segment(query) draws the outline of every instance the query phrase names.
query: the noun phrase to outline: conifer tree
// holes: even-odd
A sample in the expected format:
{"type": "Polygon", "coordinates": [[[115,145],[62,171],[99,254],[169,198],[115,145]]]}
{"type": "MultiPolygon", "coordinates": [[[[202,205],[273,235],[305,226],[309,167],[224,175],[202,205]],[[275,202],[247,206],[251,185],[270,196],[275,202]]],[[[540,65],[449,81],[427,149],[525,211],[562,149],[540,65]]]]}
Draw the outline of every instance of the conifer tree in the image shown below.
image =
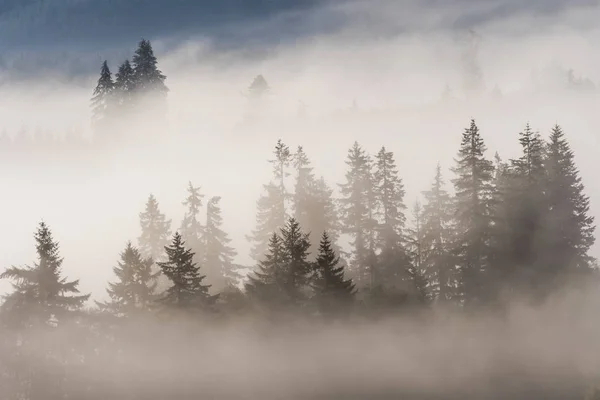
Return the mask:
{"type": "Polygon", "coordinates": [[[112,100],[113,90],[115,85],[113,81],[112,74],[108,66],[107,61],[104,61],[101,68],[100,78],[99,78],[96,86],[93,92],[93,96],[91,100],[92,112],[92,121],[97,127],[106,121],[109,115],[112,100]]]}
{"type": "Polygon", "coordinates": [[[593,260],[588,251],[594,243],[594,218],[589,215],[589,199],[584,193],[584,187],[574,162],[574,154],[560,126],[556,125],[552,130],[546,151],[545,166],[547,173],[545,185],[545,191],[547,198],[548,210],[544,220],[544,225],[546,229],[544,252],[543,256],[545,268],[545,274],[539,277],[550,287],[572,274],[588,272],[591,267],[593,260]]]}
{"type": "Polygon", "coordinates": [[[182,310],[208,310],[213,306],[219,295],[210,295],[209,292],[210,285],[205,285],[201,282],[206,278],[200,272],[200,267],[193,261],[194,253],[185,247],[185,243],[180,235],[177,231],[174,235],[170,246],[164,247],[168,257],[166,262],[159,262],[158,264],[162,272],[170,281],[171,285],[158,301],[159,303],[168,308],[182,310]]]}
{"type": "Polygon", "coordinates": [[[166,77],[158,68],[158,63],[151,44],[149,40],[142,39],[139,43],[132,60],[134,75],[133,73],[136,93],[141,93],[145,94],[150,93],[158,94],[165,97],[169,90],[165,84],[166,77]]]}
{"type": "Polygon", "coordinates": [[[260,260],[267,249],[270,238],[273,232],[277,232],[285,224],[287,215],[286,202],[289,196],[285,184],[285,180],[289,173],[287,170],[291,161],[291,154],[288,147],[279,139],[274,151],[275,159],[269,161],[273,166],[273,180],[268,184],[264,186],[266,193],[261,196],[257,202],[257,227],[247,239],[254,243],[251,253],[252,258],[256,260],[260,260]]]}
{"type": "Polygon", "coordinates": [[[348,167],[346,174],[346,180],[340,187],[342,197],[340,201],[341,209],[341,219],[343,231],[352,237],[352,258],[351,262],[352,274],[358,286],[368,286],[372,281],[374,267],[373,258],[375,247],[375,230],[376,224],[373,218],[373,180],[371,170],[371,161],[368,155],[356,141],[349,151],[346,163],[348,167]]]}
{"type": "Polygon", "coordinates": [[[403,184],[399,177],[393,154],[382,147],[376,156],[374,176],[374,194],[376,201],[376,212],[379,222],[377,229],[377,243],[381,253],[377,285],[386,282],[398,286],[402,281],[411,280],[406,274],[410,266],[410,261],[403,243],[403,231],[406,223],[404,198],[405,192],[403,184]]]}
{"type": "Polygon", "coordinates": [[[125,60],[120,66],[116,75],[115,86],[115,100],[121,111],[121,114],[131,110],[133,99],[133,93],[135,89],[135,82],[134,71],[129,60],[125,60]]]}
{"type": "Polygon", "coordinates": [[[455,259],[452,253],[453,247],[453,203],[451,197],[445,189],[440,165],[438,164],[433,182],[429,190],[422,193],[425,199],[422,214],[423,256],[422,260],[425,275],[430,285],[429,291],[432,299],[441,302],[447,302],[454,298],[456,294],[457,277],[455,259]]]}
{"type": "Polygon", "coordinates": [[[329,231],[329,235],[334,247],[338,237],[338,230],[337,211],[332,196],[333,192],[327,185],[323,177],[316,179],[312,172],[312,168],[306,154],[300,145],[293,157],[294,165],[296,172],[296,177],[295,190],[292,198],[294,213],[294,217],[303,228],[309,235],[311,243],[318,243],[319,237],[319,232],[329,231]]]}
{"type": "Polygon", "coordinates": [[[79,280],[68,281],[62,274],[62,267],[63,259],[60,255],[59,244],[55,241],[49,228],[45,223],[41,222],[34,236],[36,244],[36,250],[38,259],[33,266],[13,267],[8,268],[0,275],[0,279],[8,279],[13,281],[13,291],[6,296],[2,305],[2,311],[10,314],[11,319],[23,327],[42,324],[49,324],[52,319],[59,322],[71,312],[79,310],[91,295],[81,295],[78,288],[79,280]]]}
{"type": "Polygon", "coordinates": [[[262,75],[258,74],[260,75],[256,76],[249,87],[248,91],[251,99],[256,100],[261,99],[264,95],[268,93],[270,89],[268,84],[266,80],[262,75]]]}
{"type": "Polygon", "coordinates": [[[309,244],[308,235],[302,232],[298,223],[292,217],[281,231],[281,236],[272,234],[269,244],[269,249],[263,261],[259,262],[257,270],[250,276],[246,286],[246,290],[250,297],[267,304],[269,307],[284,308],[303,305],[308,295],[307,291],[311,272],[311,265],[307,260],[309,244]]]}
{"type": "Polygon", "coordinates": [[[187,208],[181,224],[180,232],[183,239],[191,250],[195,253],[198,260],[203,260],[205,248],[203,241],[204,227],[199,220],[199,216],[203,201],[204,195],[200,193],[200,187],[196,187],[189,181],[187,190],[188,195],[182,204],[187,208]]]}
{"type": "Polygon", "coordinates": [[[409,263],[406,268],[407,280],[410,284],[408,287],[408,293],[419,303],[425,303],[429,302],[431,295],[425,269],[425,261],[427,257],[427,249],[425,243],[425,233],[423,227],[423,209],[420,202],[416,201],[413,208],[413,227],[408,230],[408,243],[407,254],[409,263]]]}
{"type": "Polygon", "coordinates": [[[167,220],[164,214],[159,211],[159,204],[153,194],[150,194],[147,201],[145,211],[140,214],[141,235],[138,239],[139,249],[143,257],[149,257],[156,261],[163,259],[163,254],[165,246],[169,243],[171,220],[167,220]]]}
{"type": "Polygon", "coordinates": [[[456,237],[456,252],[458,264],[460,268],[460,289],[464,301],[468,303],[476,303],[485,301],[487,296],[485,275],[488,270],[491,250],[490,246],[492,222],[493,198],[494,189],[492,183],[494,168],[492,162],[486,159],[484,155],[486,148],[474,120],[472,120],[470,126],[463,134],[461,145],[456,162],[456,166],[453,170],[457,177],[453,180],[456,194],[455,205],[456,237]]]}
{"type": "Polygon", "coordinates": [[[229,246],[230,240],[226,232],[222,231],[222,223],[221,210],[219,204],[221,198],[218,195],[209,199],[207,206],[206,226],[204,232],[202,240],[204,248],[204,267],[210,280],[216,290],[220,290],[231,284],[237,283],[241,277],[240,272],[234,267],[233,260],[237,253],[233,248],[229,246]]]}
{"type": "Polygon", "coordinates": [[[143,258],[137,248],[135,248],[129,241],[120,256],[120,260],[117,265],[113,270],[118,280],[113,283],[109,283],[107,291],[110,298],[110,302],[100,303],[96,303],[102,308],[112,312],[117,315],[130,315],[134,313],[148,309],[156,298],[156,292],[158,273],[153,272],[153,260],[150,258],[143,258]]]}
{"type": "Polygon", "coordinates": [[[335,252],[328,234],[324,232],[321,239],[317,258],[314,264],[314,270],[311,285],[314,291],[312,299],[316,304],[317,308],[322,315],[334,315],[348,310],[348,307],[351,306],[355,295],[355,286],[351,279],[345,279],[344,272],[344,266],[340,264],[340,259],[335,252]]]}

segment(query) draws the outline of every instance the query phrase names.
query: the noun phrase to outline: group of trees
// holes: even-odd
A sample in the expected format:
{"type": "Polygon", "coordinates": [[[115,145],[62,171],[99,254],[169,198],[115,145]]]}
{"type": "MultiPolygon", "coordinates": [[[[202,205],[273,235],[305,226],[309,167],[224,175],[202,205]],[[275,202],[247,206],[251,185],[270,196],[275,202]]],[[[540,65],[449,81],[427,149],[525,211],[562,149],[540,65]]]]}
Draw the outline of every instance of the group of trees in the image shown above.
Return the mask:
{"type": "MultiPolygon", "coordinates": [[[[322,177],[317,177],[302,146],[293,151],[280,140],[275,145],[272,178],[257,203],[257,227],[249,236],[256,265],[246,278],[233,260],[236,254],[223,228],[218,196],[205,202],[199,187],[189,184],[184,202],[186,212],[179,229],[173,234],[170,220],[160,211],[157,199],[151,194],[140,217],[141,232],[137,247],[128,242],[114,271],[115,280],[108,285],[109,301],[96,303],[95,311],[83,312],[89,295],[79,294],[78,283],[62,276],[62,257],[46,223],[41,223],[35,236],[38,261],[32,266],[7,268],[0,278],[13,280],[13,290],[5,296],[0,311],[2,328],[8,332],[22,332],[32,329],[45,329],[102,314],[121,321],[138,315],[160,318],[183,314],[192,319],[197,315],[222,316],[256,313],[269,316],[296,315],[334,319],[350,315],[405,312],[409,309],[425,311],[432,306],[463,308],[496,307],[518,296],[541,301],[572,279],[594,277],[595,261],[588,253],[594,241],[593,219],[589,214],[589,201],[574,161],[574,155],[560,126],[555,126],[546,140],[528,126],[520,133],[521,155],[508,161],[487,158],[484,141],[474,120],[464,132],[453,169],[452,194],[439,165],[435,168],[431,185],[409,212],[405,200],[405,190],[392,152],[383,146],[373,157],[355,142],[346,158],[347,171],[337,197],[322,177]]],[[[38,389],[31,375],[13,376],[0,374],[33,399],[38,389]]],[[[7,336],[5,340],[24,340],[22,336],[7,336]]]]}
{"type": "Polygon", "coordinates": [[[97,131],[105,128],[107,123],[116,121],[139,107],[141,100],[164,101],[169,90],[165,83],[166,77],[158,68],[158,62],[149,40],[141,39],[131,61],[127,59],[119,67],[114,79],[107,60],[103,62],[99,78],[91,100],[92,112],[92,121],[97,131]]]}

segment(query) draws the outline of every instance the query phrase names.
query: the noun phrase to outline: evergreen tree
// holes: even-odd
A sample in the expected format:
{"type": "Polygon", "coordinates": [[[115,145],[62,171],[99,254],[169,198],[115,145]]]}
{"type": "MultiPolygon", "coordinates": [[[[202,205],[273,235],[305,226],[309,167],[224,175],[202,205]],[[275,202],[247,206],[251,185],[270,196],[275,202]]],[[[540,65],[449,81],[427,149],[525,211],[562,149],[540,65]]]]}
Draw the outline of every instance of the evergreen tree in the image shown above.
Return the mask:
{"type": "Polygon", "coordinates": [[[348,167],[346,174],[346,182],[340,185],[341,197],[340,201],[341,207],[341,219],[343,231],[352,237],[352,259],[350,264],[355,281],[360,286],[367,286],[372,282],[374,265],[375,229],[376,223],[373,218],[373,180],[371,170],[371,161],[369,156],[356,141],[349,151],[346,163],[348,167]]]}
{"type": "Polygon", "coordinates": [[[308,232],[311,243],[318,243],[318,232],[322,232],[326,231],[330,232],[330,238],[334,246],[338,238],[338,230],[337,211],[332,196],[333,192],[327,185],[323,177],[317,180],[312,172],[312,168],[306,154],[300,145],[294,155],[294,167],[296,171],[296,177],[295,190],[292,198],[294,213],[294,217],[304,229],[308,232]]]}
{"type": "Polygon", "coordinates": [[[186,248],[183,240],[180,234],[176,232],[172,240],[171,245],[164,247],[169,260],[163,262],[159,262],[158,264],[162,272],[170,281],[172,285],[168,288],[159,301],[162,305],[172,309],[185,310],[201,309],[206,310],[210,309],[216,301],[218,296],[209,294],[210,285],[205,285],[201,283],[206,277],[200,274],[200,268],[197,264],[193,262],[194,254],[191,250],[186,248]]]}
{"type": "Polygon", "coordinates": [[[100,78],[99,78],[96,86],[93,92],[93,96],[91,100],[92,112],[92,122],[98,127],[99,124],[106,122],[111,105],[114,86],[115,86],[110,69],[109,69],[107,61],[104,61],[101,68],[100,78]]]}
{"type": "Polygon", "coordinates": [[[220,290],[231,284],[237,283],[241,278],[240,272],[234,267],[233,260],[237,253],[233,248],[229,246],[230,240],[226,232],[221,229],[222,223],[221,210],[219,205],[220,197],[216,196],[208,200],[207,207],[206,225],[202,240],[205,251],[203,261],[208,275],[212,282],[215,289],[220,290]]]}
{"type": "Polygon", "coordinates": [[[285,183],[285,178],[290,175],[287,170],[291,161],[291,154],[288,147],[279,139],[274,151],[275,159],[269,161],[273,166],[273,180],[268,184],[264,186],[266,193],[260,197],[257,203],[257,227],[247,239],[254,243],[251,253],[252,258],[256,260],[260,260],[267,249],[271,234],[281,228],[285,223],[287,214],[286,209],[286,201],[289,196],[285,183]]]}
{"type": "Polygon", "coordinates": [[[314,264],[314,271],[311,285],[314,291],[313,299],[320,313],[324,315],[334,315],[348,310],[354,300],[355,292],[355,286],[351,279],[345,279],[344,274],[344,266],[340,264],[340,259],[335,252],[328,234],[324,232],[321,239],[317,258],[314,264]]]}
{"type": "Polygon", "coordinates": [[[182,221],[180,231],[183,239],[191,250],[195,253],[198,260],[203,260],[205,249],[203,238],[204,232],[204,228],[198,219],[203,202],[204,195],[200,193],[200,187],[194,187],[191,181],[189,182],[187,191],[188,195],[183,204],[186,208],[186,212],[182,221]]]}
{"type": "Polygon", "coordinates": [[[139,245],[139,249],[143,257],[149,257],[156,261],[163,259],[163,250],[169,242],[171,220],[167,220],[164,214],[160,212],[158,203],[154,195],[150,194],[146,204],[145,211],[140,214],[141,235],[138,240],[139,245]]]}
{"type": "Polygon", "coordinates": [[[254,79],[248,89],[251,100],[257,100],[262,98],[268,93],[270,89],[268,84],[266,80],[262,75],[257,75],[254,79]]]}
{"type": "Polygon", "coordinates": [[[120,66],[116,75],[115,88],[116,102],[122,113],[126,112],[131,109],[133,100],[133,93],[135,89],[135,81],[134,70],[129,60],[125,60],[120,66]]]}
{"type": "Polygon", "coordinates": [[[487,296],[485,275],[488,270],[491,250],[490,245],[492,224],[493,194],[494,190],[492,183],[494,168],[492,162],[483,157],[486,148],[474,120],[472,120],[469,128],[465,130],[456,162],[456,166],[453,170],[457,177],[453,180],[456,194],[455,214],[456,228],[456,252],[458,264],[460,268],[460,289],[464,301],[468,303],[475,303],[485,301],[487,296]]]}
{"type": "Polygon", "coordinates": [[[545,242],[543,258],[545,267],[545,274],[540,277],[546,284],[552,286],[570,275],[589,271],[592,265],[593,260],[588,251],[594,243],[594,218],[588,215],[589,211],[589,199],[584,193],[584,187],[574,162],[574,154],[560,126],[556,125],[552,130],[546,151],[545,168],[547,172],[547,178],[545,184],[545,191],[547,198],[548,210],[544,220],[545,232],[545,242]]]}
{"type": "Polygon", "coordinates": [[[425,269],[425,261],[427,257],[427,249],[425,245],[425,233],[423,227],[423,208],[418,200],[413,207],[413,228],[408,230],[408,255],[410,263],[406,268],[407,276],[407,280],[411,283],[408,289],[409,294],[419,303],[425,303],[429,302],[431,295],[425,269]]]}
{"type": "Polygon", "coordinates": [[[377,284],[388,283],[396,286],[410,279],[406,274],[410,266],[410,261],[403,244],[403,231],[405,227],[406,218],[404,212],[406,208],[404,201],[405,190],[402,182],[399,177],[393,154],[383,147],[376,156],[375,169],[373,176],[374,182],[374,193],[376,201],[376,214],[379,220],[377,235],[378,248],[381,252],[377,284]]]}
{"type": "Polygon", "coordinates": [[[102,303],[96,303],[102,308],[110,311],[117,315],[130,315],[139,311],[147,310],[155,299],[158,273],[153,272],[153,260],[150,258],[143,259],[138,249],[128,242],[125,249],[120,255],[121,259],[113,270],[118,280],[113,283],[109,283],[107,291],[110,298],[110,302],[102,303]]]}
{"type": "Polygon", "coordinates": [[[422,254],[423,267],[426,277],[430,284],[430,294],[433,299],[440,302],[445,302],[455,298],[457,281],[455,259],[452,253],[453,239],[453,205],[451,197],[445,189],[440,165],[438,164],[433,182],[429,190],[422,193],[425,199],[422,214],[422,236],[424,252],[422,254]]]}
{"type": "Polygon", "coordinates": [[[165,84],[166,77],[158,68],[158,63],[149,40],[142,39],[139,43],[132,60],[133,65],[135,90],[138,93],[152,93],[166,96],[169,90],[165,84]]]}
{"type": "Polygon", "coordinates": [[[298,223],[292,217],[281,231],[281,237],[276,234],[272,235],[269,244],[269,249],[263,261],[259,262],[257,270],[250,276],[246,285],[246,290],[250,297],[267,305],[271,308],[286,308],[292,306],[301,306],[307,298],[306,290],[308,286],[311,272],[311,265],[307,260],[309,244],[308,235],[302,232],[298,223]]]}
{"type": "Polygon", "coordinates": [[[60,255],[58,242],[54,240],[51,231],[43,221],[34,235],[38,260],[33,266],[13,267],[8,268],[0,275],[0,279],[9,279],[13,281],[13,291],[4,297],[2,311],[9,314],[12,321],[24,327],[28,327],[38,324],[49,324],[52,320],[61,322],[70,312],[80,310],[91,295],[80,295],[78,280],[69,281],[62,274],[62,267],[63,259],[60,255]]]}

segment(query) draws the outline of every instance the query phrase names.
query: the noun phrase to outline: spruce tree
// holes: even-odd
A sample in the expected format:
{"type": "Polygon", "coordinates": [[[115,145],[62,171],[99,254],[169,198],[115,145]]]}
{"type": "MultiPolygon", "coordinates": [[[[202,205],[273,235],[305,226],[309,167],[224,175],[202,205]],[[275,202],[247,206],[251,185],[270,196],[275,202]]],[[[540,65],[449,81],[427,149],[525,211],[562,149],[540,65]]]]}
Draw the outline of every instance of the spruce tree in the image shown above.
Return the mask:
{"type": "Polygon", "coordinates": [[[202,239],[204,250],[204,267],[211,282],[213,282],[212,287],[217,290],[221,290],[229,285],[237,284],[241,277],[240,272],[234,267],[233,260],[237,253],[233,248],[229,246],[230,240],[226,232],[221,229],[223,221],[219,204],[221,198],[218,195],[209,199],[207,206],[206,225],[202,239]]]}
{"type": "Polygon", "coordinates": [[[53,320],[60,322],[70,313],[81,309],[91,295],[80,295],[78,280],[69,281],[62,274],[62,267],[63,259],[60,255],[59,244],[55,241],[49,228],[45,223],[41,222],[34,236],[38,259],[33,266],[13,267],[8,268],[0,275],[0,279],[8,279],[13,281],[13,291],[4,297],[2,308],[2,313],[8,313],[11,321],[23,327],[38,326],[48,324],[53,320]]]}
{"type": "Polygon", "coordinates": [[[593,260],[588,251],[594,243],[594,218],[589,215],[589,199],[584,193],[584,188],[577,168],[574,161],[574,154],[560,126],[556,125],[552,130],[546,151],[545,166],[547,176],[544,186],[547,199],[548,209],[544,219],[545,235],[544,251],[542,255],[544,261],[545,271],[539,278],[550,288],[571,275],[589,272],[592,265],[593,260]]]}
{"type": "Polygon", "coordinates": [[[100,77],[93,92],[93,96],[91,100],[92,114],[92,123],[98,128],[107,121],[112,103],[113,90],[115,85],[113,81],[112,74],[109,68],[107,61],[104,61],[101,68],[100,77]]]}
{"type": "Polygon", "coordinates": [[[131,315],[137,312],[147,310],[156,298],[156,292],[158,273],[153,272],[153,260],[150,258],[143,258],[137,248],[135,248],[129,241],[120,256],[120,260],[117,265],[113,270],[118,280],[108,284],[107,292],[110,298],[110,302],[96,303],[103,309],[105,309],[119,316],[124,316],[131,315]]]}
{"type": "Polygon", "coordinates": [[[351,279],[345,279],[344,272],[344,266],[340,264],[340,259],[335,252],[327,232],[324,232],[321,239],[317,258],[313,267],[313,276],[311,282],[311,286],[314,291],[312,299],[315,303],[318,310],[321,314],[329,316],[348,311],[354,300],[355,292],[355,286],[351,279]]]}
{"type": "Polygon", "coordinates": [[[273,166],[273,180],[268,184],[264,186],[266,193],[261,196],[257,202],[257,228],[248,236],[248,240],[254,243],[251,252],[252,259],[260,260],[263,256],[268,246],[269,240],[273,232],[277,232],[285,224],[287,215],[286,202],[289,196],[286,188],[285,181],[286,177],[289,176],[288,168],[291,161],[291,154],[288,147],[279,139],[274,150],[275,159],[269,161],[273,166]]]}
{"type": "Polygon", "coordinates": [[[423,228],[423,209],[419,201],[416,201],[413,208],[413,227],[408,230],[408,247],[407,252],[409,264],[406,268],[407,280],[411,283],[408,287],[408,294],[419,303],[425,303],[429,302],[431,295],[425,269],[425,261],[427,257],[427,251],[425,239],[425,232],[423,228]]]}
{"type": "Polygon", "coordinates": [[[272,308],[284,308],[295,307],[304,305],[308,295],[307,291],[311,272],[311,264],[307,261],[309,244],[308,235],[302,232],[298,223],[293,218],[288,221],[285,227],[280,230],[281,236],[273,234],[270,239],[268,251],[263,261],[259,262],[257,270],[249,276],[246,286],[246,291],[250,297],[272,308]]]}
{"type": "Polygon", "coordinates": [[[131,110],[133,101],[133,93],[135,89],[135,82],[134,71],[129,60],[125,60],[120,66],[116,75],[115,86],[115,100],[122,114],[131,110]]]}
{"type": "Polygon", "coordinates": [[[257,75],[254,79],[248,89],[249,95],[252,100],[258,100],[264,97],[268,93],[270,89],[268,84],[266,80],[262,75],[257,75]]]}
{"type": "Polygon", "coordinates": [[[134,73],[133,74],[135,89],[136,93],[146,94],[151,93],[166,96],[169,90],[165,84],[166,77],[158,68],[158,63],[151,44],[149,40],[142,39],[139,43],[132,60],[134,73]]]}
{"type": "Polygon", "coordinates": [[[455,167],[452,171],[457,175],[453,181],[455,189],[456,252],[457,260],[460,270],[460,289],[463,300],[467,303],[479,303],[487,300],[486,283],[485,275],[488,271],[491,250],[490,246],[492,223],[493,197],[494,191],[492,183],[494,168],[492,162],[486,159],[484,155],[486,148],[474,120],[472,120],[469,128],[465,129],[455,167]]]}
{"type": "Polygon", "coordinates": [[[454,240],[453,233],[453,203],[451,197],[445,189],[440,165],[438,164],[433,182],[429,190],[422,193],[425,200],[421,216],[422,224],[423,246],[424,250],[422,256],[423,268],[430,285],[429,291],[433,300],[440,302],[448,302],[456,297],[457,276],[456,261],[452,253],[454,240]]]}
{"type": "Polygon", "coordinates": [[[382,147],[376,157],[373,177],[376,214],[378,219],[377,236],[377,246],[381,253],[379,269],[376,284],[390,284],[396,286],[402,285],[402,281],[411,280],[406,274],[410,266],[410,261],[403,243],[403,233],[406,223],[404,198],[405,192],[403,184],[399,177],[393,154],[382,147]]]}
{"type": "Polygon", "coordinates": [[[170,280],[171,285],[165,292],[158,301],[164,306],[170,309],[183,310],[209,310],[217,300],[218,296],[209,294],[210,285],[205,285],[201,282],[206,278],[200,272],[200,267],[193,261],[194,253],[189,249],[185,247],[185,243],[180,235],[177,231],[174,235],[170,246],[166,246],[165,250],[168,257],[167,261],[158,263],[162,273],[170,280]]]}
{"type": "Polygon", "coordinates": [[[141,230],[141,235],[138,239],[139,249],[143,257],[149,257],[156,261],[162,260],[165,246],[169,243],[171,220],[167,220],[164,214],[160,212],[158,203],[154,195],[150,194],[146,204],[145,211],[139,214],[141,230]]]}
{"type": "Polygon", "coordinates": [[[296,174],[296,180],[294,193],[292,199],[294,213],[294,217],[303,228],[309,235],[311,243],[318,243],[320,232],[326,231],[330,232],[330,237],[334,246],[337,241],[339,228],[337,218],[337,211],[332,197],[333,192],[326,183],[323,177],[316,179],[312,172],[312,168],[306,154],[300,145],[293,157],[293,163],[296,174]]]}
{"type": "Polygon", "coordinates": [[[188,195],[182,204],[187,208],[181,224],[180,232],[183,239],[191,250],[195,253],[198,260],[202,260],[204,257],[205,247],[203,241],[204,227],[199,220],[199,216],[203,202],[204,195],[200,191],[201,187],[196,187],[189,181],[187,191],[188,195]]]}
{"type": "Polygon", "coordinates": [[[368,155],[356,141],[349,151],[346,162],[348,169],[345,176],[346,181],[340,185],[341,197],[340,201],[341,209],[341,219],[343,232],[351,236],[352,256],[351,265],[352,275],[358,286],[369,286],[372,281],[374,269],[375,232],[376,222],[373,217],[373,179],[371,171],[371,161],[368,155]]]}

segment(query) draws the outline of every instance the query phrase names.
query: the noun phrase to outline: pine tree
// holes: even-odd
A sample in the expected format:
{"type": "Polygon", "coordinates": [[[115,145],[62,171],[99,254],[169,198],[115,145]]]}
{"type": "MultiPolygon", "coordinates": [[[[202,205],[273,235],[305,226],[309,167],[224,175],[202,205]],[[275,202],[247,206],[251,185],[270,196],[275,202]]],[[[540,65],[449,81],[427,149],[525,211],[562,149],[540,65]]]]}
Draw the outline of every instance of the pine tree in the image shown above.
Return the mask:
{"type": "Polygon", "coordinates": [[[430,288],[425,269],[425,261],[427,257],[427,251],[425,239],[425,232],[423,228],[423,209],[419,201],[416,201],[413,208],[413,227],[408,230],[408,249],[407,254],[410,264],[406,267],[407,279],[411,283],[408,289],[409,295],[420,303],[428,303],[431,298],[430,288]]]}
{"type": "Polygon", "coordinates": [[[70,312],[80,310],[91,295],[80,295],[78,280],[69,281],[62,276],[62,267],[63,259],[60,255],[58,242],[54,240],[51,231],[43,221],[34,235],[38,260],[33,266],[13,267],[8,268],[0,275],[0,279],[9,279],[13,281],[13,292],[5,296],[2,311],[10,314],[11,320],[24,327],[28,327],[38,324],[49,324],[52,319],[60,323],[70,312]]]}
{"type": "Polygon", "coordinates": [[[492,183],[494,168],[492,162],[483,157],[486,148],[473,119],[469,127],[465,130],[456,162],[456,166],[453,170],[457,177],[453,180],[456,194],[455,214],[456,226],[456,252],[458,264],[460,268],[460,287],[464,301],[468,303],[476,303],[485,301],[487,296],[485,275],[488,269],[489,265],[493,201],[493,188],[492,183]]]}
{"type": "Polygon", "coordinates": [[[92,112],[92,122],[96,127],[100,127],[108,118],[112,101],[113,91],[115,85],[113,81],[112,74],[108,66],[107,61],[104,61],[101,68],[100,78],[99,78],[96,86],[93,92],[93,96],[91,100],[92,112]]]}
{"type": "Polygon", "coordinates": [[[348,310],[354,301],[355,291],[355,286],[351,279],[345,279],[344,272],[344,266],[340,264],[340,259],[335,252],[328,234],[324,232],[321,239],[317,258],[314,264],[314,271],[311,286],[315,292],[312,299],[316,304],[317,308],[322,315],[334,315],[348,310]]]}
{"type": "Polygon", "coordinates": [[[125,249],[120,255],[121,259],[113,270],[118,280],[113,283],[109,283],[107,291],[110,298],[110,302],[100,303],[96,303],[103,309],[105,309],[117,315],[131,315],[137,312],[147,310],[156,298],[155,290],[156,292],[158,273],[153,272],[153,260],[150,258],[143,259],[138,249],[128,242],[125,249]]]}
{"type": "Polygon", "coordinates": [[[273,180],[268,184],[264,186],[266,193],[260,197],[257,203],[257,228],[248,236],[248,240],[254,243],[251,253],[252,258],[256,260],[260,260],[267,249],[270,236],[285,224],[287,215],[286,202],[289,196],[285,183],[285,178],[290,175],[287,170],[291,161],[291,154],[288,147],[279,139],[274,151],[275,159],[269,161],[273,166],[273,180]]]}
{"type": "Polygon", "coordinates": [[[268,84],[266,80],[262,75],[257,75],[254,79],[249,87],[248,91],[251,99],[253,100],[257,100],[262,98],[268,93],[270,89],[268,84]]]}
{"type": "Polygon", "coordinates": [[[189,182],[187,191],[188,195],[183,204],[186,208],[186,212],[182,221],[180,231],[183,239],[191,250],[195,253],[198,260],[203,260],[204,258],[205,247],[203,241],[204,227],[198,219],[203,202],[204,195],[200,193],[200,187],[194,187],[191,181],[189,182]]]}
{"type": "Polygon", "coordinates": [[[312,168],[306,154],[300,145],[293,157],[294,165],[296,172],[296,177],[295,190],[292,198],[294,213],[294,217],[309,235],[311,243],[318,243],[319,237],[319,232],[330,231],[330,238],[334,246],[338,238],[338,230],[337,211],[332,197],[333,192],[327,185],[323,177],[317,180],[312,172],[312,168]]]}
{"type": "Polygon", "coordinates": [[[217,300],[218,296],[209,294],[210,285],[205,285],[201,282],[206,278],[200,272],[200,267],[193,261],[194,253],[185,247],[185,243],[180,235],[177,231],[174,235],[170,246],[166,246],[165,249],[168,257],[167,261],[158,263],[162,272],[170,281],[172,285],[167,290],[159,300],[159,303],[168,308],[180,310],[209,310],[217,300]]]}
{"type": "Polygon", "coordinates": [[[158,203],[154,195],[150,194],[146,204],[145,211],[139,215],[140,217],[141,235],[138,240],[139,245],[139,249],[143,257],[149,257],[156,261],[163,259],[163,250],[169,242],[171,220],[166,220],[165,215],[160,212],[158,203]]]}
{"type": "Polygon", "coordinates": [[[131,110],[133,101],[133,93],[135,89],[135,80],[134,71],[129,60],[125,60],[119,67],[117,74],[116,73],[115,90],[116,102],[121,112],[124,113],[131,110]]]}
{"type": "Polygon", "coordinates": [[[289,301],[286,297],[283,289],[285,285],[285,273],[287,261],[284,250],[282,240],[278,234],[274,232],[269,240],[268,249],[263,260],[259,261],[258,265],[254,272],[248,276],[248,279],[245,285],[245,290],[249,297],[253,300],[272,307],[280,307],[284,305],[288,305],[289,301]]]}
{"type": "Polygon", "coordinates": [[[373,181],[371,171],[371,159],[356,141],[349,151],[346,163],[349,169],[346,173],[346,182],[340,185],[341,197],[340,201],[341,207],[341,218],[343,231],[352,237],[352,259],[351,264],[352,274],[358,286],[366,286],[372,283],[375,230],[376,223],[373,218],[373,181]]]}
{"type": "Polygon", "coordinates": [[[539,277],[544,282],[551,287],[562,280],[573,274],[584,273],[590,270],[593,260],[588,251],[594,243],[594,218],[588,215],[589,211],[589,199],[584,193],[584,187],[574,162],[574,154],[560,126],[556,125],[552,130],[546,151],[545,167],[547,172],[547,178],[544,186],[548,204],[548,210],[544,219],[545,233],[544,258],[545,274],[539,277]]]}
{"type": "Polygon", "coordinates": [[[376,201],[376,215],[379,221],[377,229],[377,246],[381,252],[379,269],[376,283],[381,285],[385,282],[397,286],[403,282],[411,279],[406,275],[410,265],[403,243],[403,231],[406,223],[404,198],[405,192],[403,184],[399,177],[393,154],[382,147],[376,156],[374,176],[374,193],[376,201]]]}
{"type": "Polygon", "coordinates": [[[220,290],[226,287],[230,284],[237,284],[241,277],[240,272],[234,267],[233,260],[237,253],[233,248],[229,246],[230,240],[226,232],[221,229],[222,223],[221,210],[219,205],[220,197],[216,196],[208,200],[207,207],[206,225],[202,240],[205,251],[204,254],[204,266],[210,279],[213,283],[213,288],[220,290]]]}
{"type": "Polygon", "coordinates": [[[425,200],[422,212],[422,224],[424,255],[422,260],[427,280],[430,284],[430,294],[433,299],[439,302],[447,302],[454,298],[456,294],[457,277],[454,257],[452,253],[453,239],[453,203],[451,197],[445,189],[440,165],[438,164],[431,188],[423,193],[425,200]]]}
{"type": "Polygon", "coordinates": [[[158,62],[149,40],[142,39],[139,43],[132,60],[133,65],[135,89],[136,93],[141,93],[145,94],[150,93],[158,94],[165,97],[169,90],[165,84],[166,76],[157,68],[158,62]]]}
{"type": "Polygon", "coordinates": [[[307,297],[307,291],[311,270],[311,265],[307,260],[309,244],[308,235],[302,232],[298,223],[292,217],[281,231],[281,236],[274,233],[271,237],[268,251],[263,261],[259,262],[257,270],[249,276],[246,286],[246,290],[250,297],[272,308],[286,308],[303,305],[307,297]]]}

